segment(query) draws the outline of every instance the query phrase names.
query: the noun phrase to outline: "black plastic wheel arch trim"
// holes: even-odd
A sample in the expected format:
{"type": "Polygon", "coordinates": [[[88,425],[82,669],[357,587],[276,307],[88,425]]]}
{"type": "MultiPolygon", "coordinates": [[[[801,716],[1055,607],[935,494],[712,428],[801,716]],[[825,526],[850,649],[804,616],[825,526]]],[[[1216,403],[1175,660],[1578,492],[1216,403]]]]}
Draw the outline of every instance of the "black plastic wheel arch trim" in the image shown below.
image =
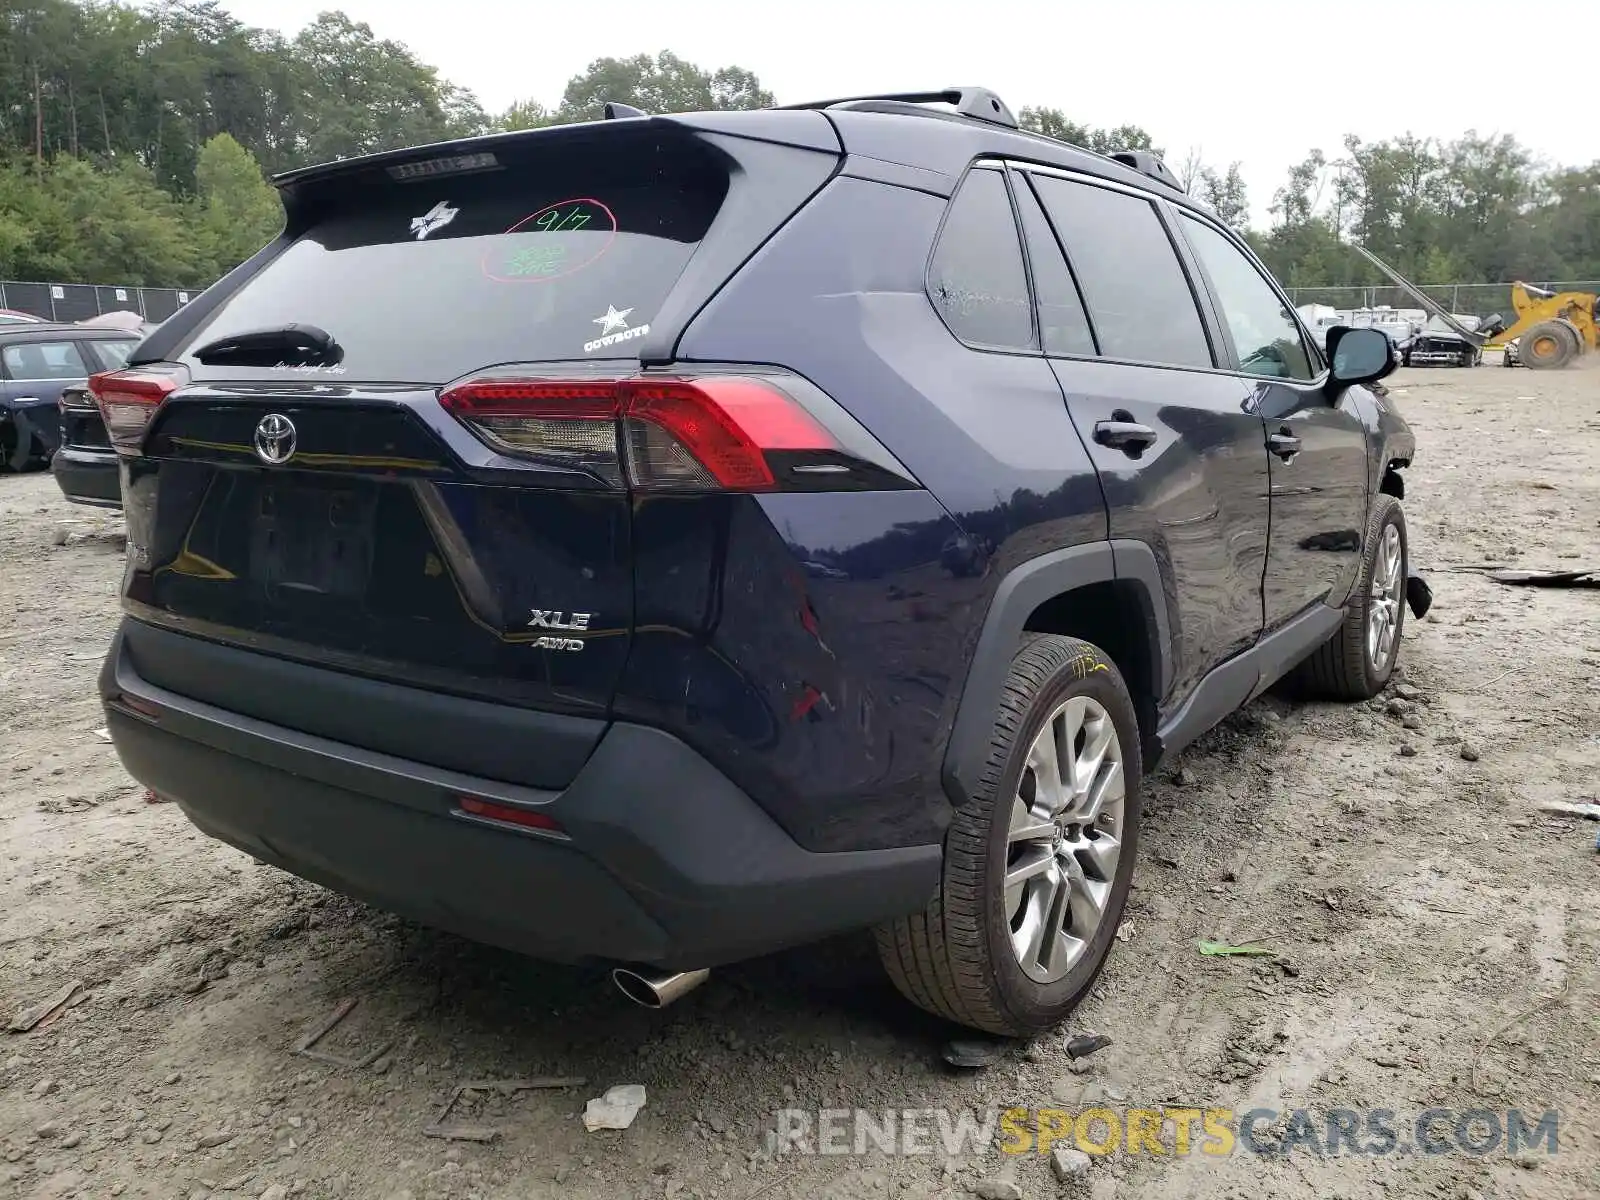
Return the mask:
{"type": "Polygon", "coordinates": [[[1159,692],[1164,696],[1173,675],[1171,625],[1161,572],[1154,552],[1145,543],[1125,538],[1069,547],[1047,553],[1018,566],[1001,579],[981,628],[951,731],[942,770],[942,785],[953,804],[963,803],[975,787],[985,761],[1003,686],[1029,617],[1041,605],[1055,597],[1086,586],[1120,580],[1135,584],[1157,674],[1159,692]]]}

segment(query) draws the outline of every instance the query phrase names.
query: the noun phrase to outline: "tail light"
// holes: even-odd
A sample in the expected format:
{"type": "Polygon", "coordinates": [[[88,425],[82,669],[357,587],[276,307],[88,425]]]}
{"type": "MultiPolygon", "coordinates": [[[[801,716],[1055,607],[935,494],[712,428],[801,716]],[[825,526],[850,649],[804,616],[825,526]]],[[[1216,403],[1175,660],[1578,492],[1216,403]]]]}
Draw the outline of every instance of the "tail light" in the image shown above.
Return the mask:
{"type": "Polygon", "coordinates": [[[715,372],[594,379],[556,379],[504,370],[459,381],[440,392],[441,404],[495,450],[543,466],[580,471],[608,485],[646,491],[745,492],[890,489],[917,486],[907,470],[856,421],[814,384],[790,373],[715,372]]]}
{"type": "Polygon", "coordinates": [[[616,382],[604,381],[568,382],[527,378],[477,377],[444,390],[439,397],[443,406],[497,451],[545,465],[585,472],[619,488],[623,481],[618,447],[616,382]]]}
{"type": "Polygon", "coordinates": [[[145,432],[156,412],[169,395],[188,382],[187,369],[174,363],[156,366],[131,368],[92,375],[88,382],[89,390],[99,407],[111,445],[119,454],[132,455],[138,453],[145,432]]]}

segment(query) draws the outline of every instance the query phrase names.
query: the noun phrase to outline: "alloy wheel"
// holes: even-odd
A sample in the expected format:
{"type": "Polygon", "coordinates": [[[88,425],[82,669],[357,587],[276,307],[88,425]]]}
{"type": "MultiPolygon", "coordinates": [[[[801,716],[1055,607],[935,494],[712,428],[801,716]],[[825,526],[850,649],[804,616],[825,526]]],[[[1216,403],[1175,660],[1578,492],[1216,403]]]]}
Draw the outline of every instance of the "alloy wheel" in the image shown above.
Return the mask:
{"type": "Polygon", "coordinates": [[[1088,696],[1075,696],[1058,705],[1033,741],[1012,803],[1003,894],[1013,951],[1024,973],[1035,982],[1049,984],[1062,978],[1083,955],[1102,922],[1110,900],[1123,838],[1125,798],[1123,752],[1114,722],[1104,707],[1088,696]]]}
{"type": "Polygon", "coordinates": [[[1399,529],[1392,524],[1385,526],[1372,573],[1367,624],[1367,651],[1372,667],[1380,671],[1388,664],[1399,628],[1403,556],[1399,529]]]}

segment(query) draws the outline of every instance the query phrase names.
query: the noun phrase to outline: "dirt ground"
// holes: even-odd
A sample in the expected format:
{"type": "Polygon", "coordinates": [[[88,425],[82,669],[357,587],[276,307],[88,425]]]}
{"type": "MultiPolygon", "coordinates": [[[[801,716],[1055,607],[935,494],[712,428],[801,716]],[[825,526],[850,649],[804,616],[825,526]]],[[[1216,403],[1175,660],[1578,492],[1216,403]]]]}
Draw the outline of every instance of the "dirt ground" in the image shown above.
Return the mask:
{"type": "Polygon", "coordinates": [[[1436,587],[1434,613],[1406,626],[1402,683],[1416,693],[1351,708],[1268,697],[1226,722],[1148,784],[1147,824],[1129,917],[1097,991],[1060,1033],[1004,1052],[988,1070],[958,1073],[939,1060],[947,1030],[897,999],[863,939],[846,939],[729,969],[663,1014],[631,1007],[598,972],[549,967],[409,925],[300,882],[197,835],[172,805],[147,803],[102,738],[94,678],[114,623],[122,554],[118,517],[65,505],[48,474],[0,477],[0,1021],[82,980],[84,999],[39,1030],[0,1035],[0,1197],[651,1197],[794,1200],[823,1197],[1168,1198],[1592,1197],[1600,1194],[1600,868],[1595,824],[1540,812],[1542,801],[1600,800],[1600,592],[1501,587],[1474,568],[1600,566],[1600,370],[1544,374],[1491,368],[1402,372],[1390,384],[1420,443],[1406,504],[1415,559],[1436,587]],[[1059,1183],[1045,1154],[771,1156],[775,1109],[1069,1107],[1095,1105],[1295,1110],[1394,1109],[1404,1139],[1408,1118],[1429,1107],[1559,1113],[1559,1153],[1319,1155],[1303,1143],[1287,1155],[1112,1155],[1059,1183]],[[570,1090],[469,1094],[448,1118],[499,1131],[490,1145],[424,1136],[460,1083],[581,1075],[570,1090]],[[583,1102],[620,1083],[646,1084],[649,1102],[626,1132],[584,1132],[583,1102]],[[296,1041],[349,996],[360,1002],[316,1048],[352,1060],[391,1047],[362,1069],[291,1054],[296,1041]],[[1251,940],[1282,958],[1202,957],[1196,939],[1251,940]],[[1085,1030],[1110,1035],[1111,1047],[1072,1065],[1063,1044],[1085,1030]]]}

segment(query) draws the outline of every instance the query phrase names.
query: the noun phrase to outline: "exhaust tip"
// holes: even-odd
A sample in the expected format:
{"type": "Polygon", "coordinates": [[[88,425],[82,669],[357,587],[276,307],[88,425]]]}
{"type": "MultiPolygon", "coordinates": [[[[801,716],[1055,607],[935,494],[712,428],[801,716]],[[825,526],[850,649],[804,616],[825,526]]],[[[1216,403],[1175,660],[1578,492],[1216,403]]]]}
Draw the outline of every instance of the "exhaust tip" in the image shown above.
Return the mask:
{"type": "Polygon", "coordinates": [[[613,970],[612,979],[617,988],[629,999],[645,1008],[662,1009],[697,987],[709,977],[709,969],[675,973],[659,973],[620,967],[613,970]]]}
{"type": "Polygon", "coordinates": [[[612,971],[612,980],[617,987],[627,998],[644,1007],[658,1009],[662,1007],[661,997],[646,978],[629,969],[617,968],[612,971]]]}

